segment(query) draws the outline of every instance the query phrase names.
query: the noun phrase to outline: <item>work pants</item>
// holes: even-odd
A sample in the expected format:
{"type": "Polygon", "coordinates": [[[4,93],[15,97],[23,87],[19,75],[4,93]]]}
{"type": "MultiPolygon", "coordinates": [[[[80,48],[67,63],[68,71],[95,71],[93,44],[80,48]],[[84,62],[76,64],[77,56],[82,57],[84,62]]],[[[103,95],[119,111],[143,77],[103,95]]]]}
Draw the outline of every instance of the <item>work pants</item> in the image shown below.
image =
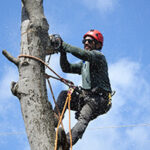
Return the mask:
{"type": "MultiPolygon", "coordinates": [[[[76,111],[75,116],[78,121],[75,125],[71,130],[72,136],[72,144],[74,145],[79,139],[80,137],[81,139],[84,132],[87,127],[89,122],[99,116],[105,113],[110,109],[111,105],[110,103],[109,105],[108,94],[98,93],[84,92],[87,94],[82,95],[75,91],[74,91],[71,97],[71,102],[70,106],[71,110],[76,111]]],[[[67,91],[61,91],[61,92],[58,97],[57,101],[57,105],[61,114],[62,111],[67,97],[67,91]]],[[[67,142],[70,143],[69,132],[67,135],[67,142]]],[[[58,113],[56,107],[55,106],[54,110],[57,115],[58,113]]],[[[55,121],[55,126],[57,126],[58,121],[55,121]]]]}

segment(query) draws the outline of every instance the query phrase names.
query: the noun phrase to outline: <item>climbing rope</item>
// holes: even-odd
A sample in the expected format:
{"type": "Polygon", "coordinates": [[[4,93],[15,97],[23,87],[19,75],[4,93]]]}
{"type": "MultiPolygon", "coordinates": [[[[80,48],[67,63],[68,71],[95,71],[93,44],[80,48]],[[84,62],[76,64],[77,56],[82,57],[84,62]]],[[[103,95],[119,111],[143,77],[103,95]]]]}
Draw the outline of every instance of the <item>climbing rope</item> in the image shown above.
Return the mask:
{"type": "Polygon", "coordinates": [[[58,130],[63,117],[64,113],[66,109],[67,104],[68,102],[69,116],[69,128],[70,142],[70,146],[71,150],[72,150],[72,140],[71,127],[71,123],[70,119],[71,121],[70,108],[71,94],[73,93],[74,89],[75,88],[69,88],[67,95],[67,97],[64,105],[63,110],[59,119],[59,120],[56,131],[55,145],[55,149],[53,150],[57,150],[58,136],[58,130]]]}
{"type": "Polygon", "coordinates": [[[39,58],[34,56],[21,54],[21,55],[18,56],[18,58],[25,57],[33,59],[38,61],[45,65],[49,70],[55,74],[58,78],[54,77],[50,75],[47,76],[50,77],[51,77],[56,79],[62,82],[68,86],[71,87],[73,86],[74,88],[74,86],[73,82],[63,78],[60,76],[50,67],[42,60],[39,58]]]}
{"type": "MultiPolygon", "coordinates": [[[[60,116],[60,112],[58,106],[56,102],[52,88],[51,84],[50,83],[49,79],[47,79],[48,84],[53,98],[55,105],[58,113],[58,117],[55,113],[54,116],[55,114],[54,118],[55,116],[59,121],[60,116]]],[[[61,121],[61,125],[64,131],[65,131],[64,128],[63,123],[61,121]]]]}
{"type": "Polygon", "coordinates": [[[71,114],[70,109],[71,111],[70,106],[71,96],[74,90],[74,88],[70,88],[69,92],[68,90],[69,94],[68,95],[69,99],[68,103],[69,115],[69,130],[70,142],[70,146],[71,150],[72,150],[72,140],[71,127],[71,114]]]}
{"type": "Polygon", "coordinates": [[[52,94],[53,99],[56,106],[56,108],[58,112],[59,116],[59,120],[56,131],[55,147],[55,150],[57,150],[58,134],[58,130],[61,123],[63,129],[64,131],[63,123],[62,125],[62,120],[64,113],[66,109],[67,104],[68,102],[69,116],[69,130],[70,142],[70,146],[71,150],[72,150],[72,141],[71,126],[71,122],[70,107],[71,95],[73,92],[75,88],[74,83],[71,81],[65,79],[60,76],[52,69],[47,65],[44,61],[37,57],[29,55],[22,55],[24,54],[20,55],[19,54],[18,58],[25,57],[33,59],[38,61],[45,65],[50,71],[54,73],[57,77],[52,76],[47,74],[45,74],[46,79],[47,79],[50,90],[52,94]],[[53,93],[51,84],[50,83],[49,78],[53,78],[62,82],[68,86],[69,86],[69,89],[67,95],[66,101],[62,112],[60,116],[60,112],[58,107],[53,93]]]}
{"type": "MultiPolygon", "coordinates": [[[[70,142],[70,146],[71,150],[72,150],[72,139],[71,128],[71,124],[70,117],[71,119],[70,111],[70,107],[71,95],[76,87],[74,86],[73,82],[70,81],[65,79],[60,76],[52,69],[47,65],[44,61],[37,57],[28,55],[22,55],[24,54],[18,56],[19,58],[24,57],[30,58],[38,61],[45,65],[50,71],[54,73],[57,77],[51,76],[52,75],[45,74],[46,79],[47,77],[48,84],[50,88],[50,90],[52,94],[53,99],[56,106],[57,112],[58,110],[59,120],[56,131],[55,146],[55,150],[57,150],[58,136],[58,130],[61,123],[63,129],[64,131],[63,123],[62,125],[62,120],[64,113],[66,109],[67,104],[68,104],[69,114],[69,130],[70,142]],[[60,112],[57,106],[56,102],[52,89],[49,79],[49,78],[53,78],[58,80],[62,82],[68,86],[69,86],[69,89],[67,95],[66,101],[61,115],[60,116],[60,112]]],[[[111,104],[111,99],[112,95],[109,95],[109,101],[111,104]]]]}

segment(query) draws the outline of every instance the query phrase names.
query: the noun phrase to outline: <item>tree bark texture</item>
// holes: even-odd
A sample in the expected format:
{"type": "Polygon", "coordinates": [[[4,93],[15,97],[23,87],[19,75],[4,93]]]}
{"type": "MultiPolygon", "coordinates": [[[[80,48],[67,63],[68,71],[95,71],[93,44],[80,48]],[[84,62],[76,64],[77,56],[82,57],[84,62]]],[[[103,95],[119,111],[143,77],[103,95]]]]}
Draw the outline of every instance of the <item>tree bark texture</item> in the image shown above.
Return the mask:
{"type": "MultiPolygon", "coordinates": [[[[21,57],[17,59],[12,57],[4,50],[3,54],[18,67],[19,73],[19,78],[18,82],[12,82],[12,90],[13,94],[19,98],[21,106],[22,113],[29,142],[31,150],[54,150],[55,130],[54,126],[53,113],[52,107],[48,100],[46,87],[45,74],[45,67],[42,63],[27,57],[21,57]]],[[[22,14],[21,37],[21,47],[20,54],[29,55],[37,57],[45,61],[45,56],[47,47],[49,47],[49,37],[48,32],[49,26],[43,12],[43,0],[22,0],[22,14]]]]}

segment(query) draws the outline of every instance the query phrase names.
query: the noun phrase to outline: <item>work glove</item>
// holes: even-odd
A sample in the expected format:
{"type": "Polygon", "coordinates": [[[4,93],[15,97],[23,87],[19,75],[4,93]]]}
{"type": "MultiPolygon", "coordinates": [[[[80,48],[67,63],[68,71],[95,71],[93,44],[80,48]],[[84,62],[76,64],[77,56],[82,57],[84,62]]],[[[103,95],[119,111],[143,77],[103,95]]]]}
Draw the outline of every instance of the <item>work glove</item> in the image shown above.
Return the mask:
{"type": "Polygon", "coordinates": [[[53,35],[49,35],[52,48],[57,51],[60,52],[62,48],[62,42],[63,42],[59,34],[51,34],[53,35]]]}

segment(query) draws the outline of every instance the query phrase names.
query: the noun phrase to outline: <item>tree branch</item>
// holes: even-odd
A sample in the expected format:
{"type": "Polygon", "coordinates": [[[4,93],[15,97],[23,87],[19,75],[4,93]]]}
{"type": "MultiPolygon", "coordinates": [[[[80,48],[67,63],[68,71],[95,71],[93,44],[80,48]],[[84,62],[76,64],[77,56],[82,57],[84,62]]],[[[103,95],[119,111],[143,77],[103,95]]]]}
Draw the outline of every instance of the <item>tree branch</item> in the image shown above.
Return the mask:
{"type": "Polygon", "coordinates": [[[17,59],[9,54],[6,50],[3,50],[2,52],[5,57],[10,61],[12,62],[18,67],[20,61],[18,60],[20,59],[17,59]]]}
{"type": "Polygon", "coordinates": [[[18,97],[20,100],[20,97],[17,90],[18,88],[18,84],[17,83],[13,81],[12,83],[11,81],[11,91],[13,95],[18,97]]]}

